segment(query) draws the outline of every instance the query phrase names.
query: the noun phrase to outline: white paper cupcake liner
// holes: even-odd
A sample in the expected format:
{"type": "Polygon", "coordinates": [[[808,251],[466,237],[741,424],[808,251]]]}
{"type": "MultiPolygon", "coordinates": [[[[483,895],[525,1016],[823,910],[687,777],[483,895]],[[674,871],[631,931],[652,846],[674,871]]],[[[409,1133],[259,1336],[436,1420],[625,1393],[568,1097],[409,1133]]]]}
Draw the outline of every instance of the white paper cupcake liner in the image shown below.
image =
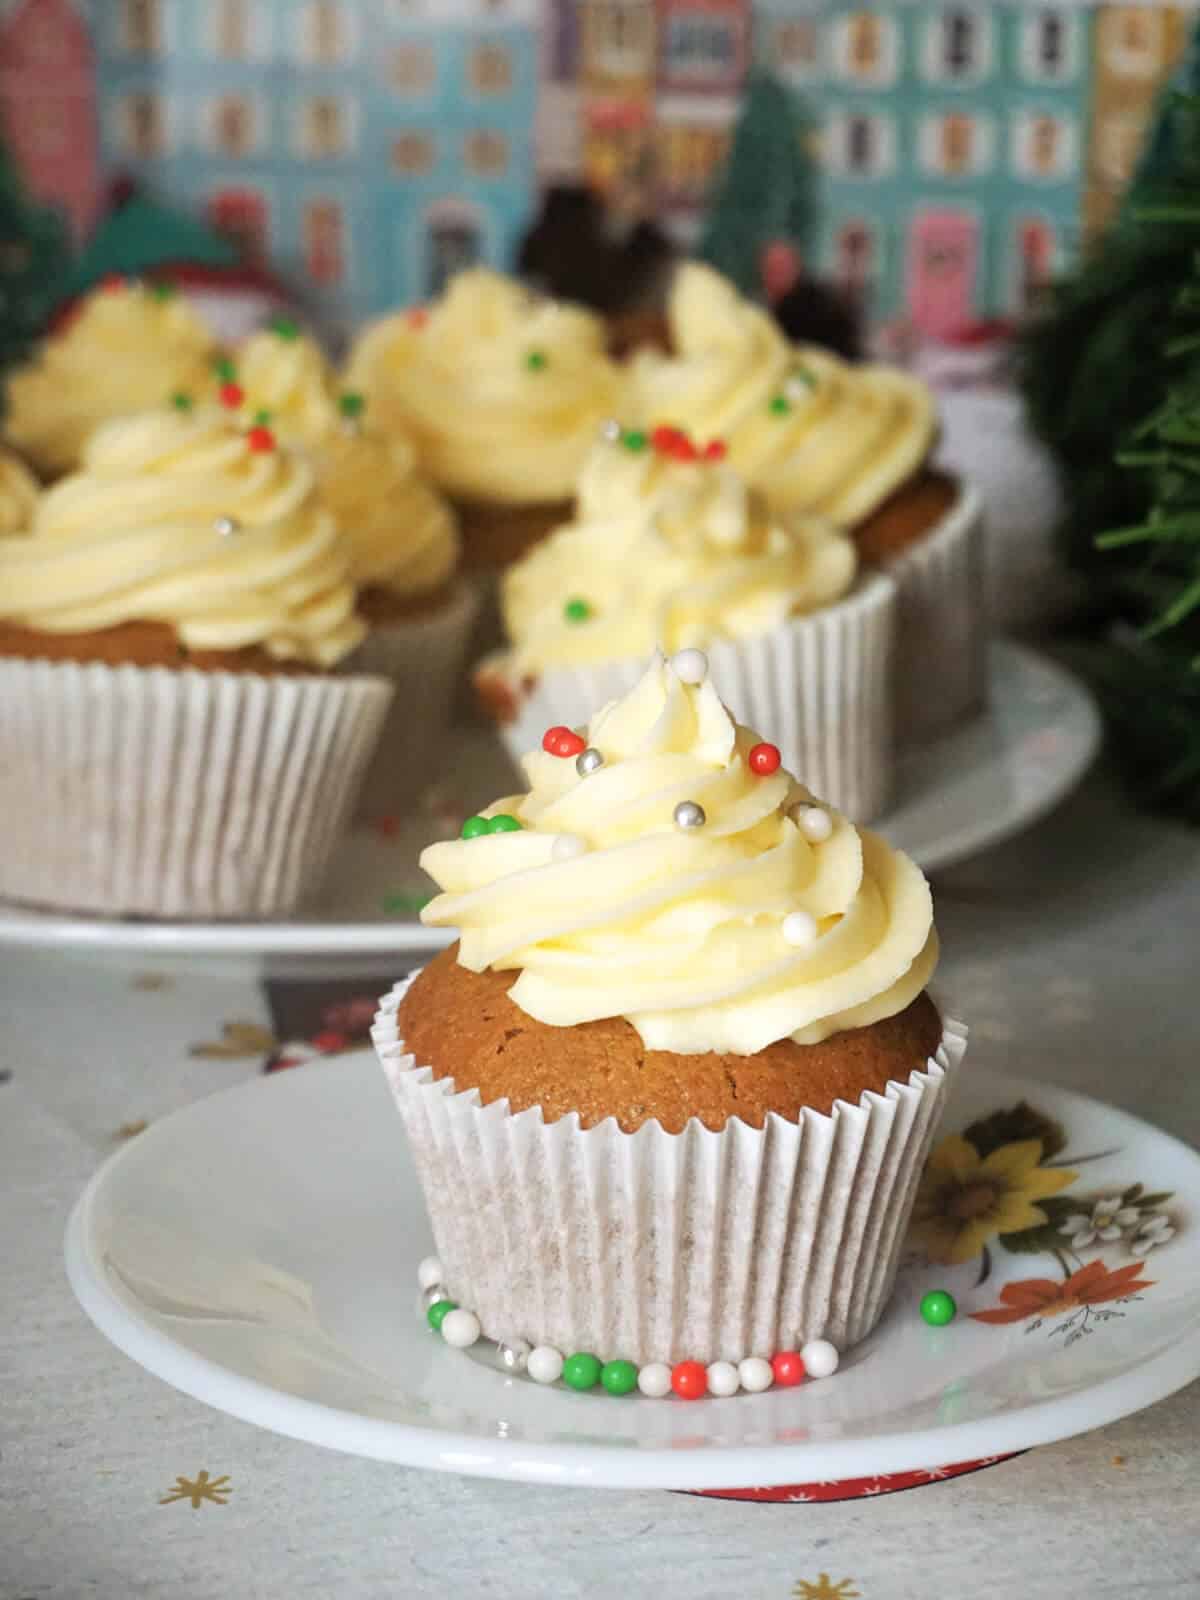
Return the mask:
{"type": "Polygon", "coordinates": [[[353,804],[392,692],[382,680],[364,677],[264,675],[0,659],[0,896],[57,908],[175,918],[268,916],[287,912],[318,886],[353,804]]]}
{"type": "MultiPolygon", "coordinates": [[[[869,821],[886,810],[894,777],[893,722],[896,591],[891,577],[869,572],[843,601],[810,615],[796,617],[765,634],[738,642],[719,641],[707,648],[711,680],[736,718],[779,746],[785,766],[817,796],[857,822],[869,821]]],[[[547,726],[581,727],[607,702],[629,691],[645,672],[645,660],[638,658],[581,668],[555,668],[542,673],[531,686],[510,685],[517,716],[499,730],[514,760],[539,747],[547,726]]],[[[504,669],[495,658],[481,663],[476,681],[504,669]]]]}
{"type": "Polygon", "coordinates": [[[395,692],[381,736],[362,784],[357,808],[359,816],[374,818],[394,814],[423,790],[436,775],[446,752],[446,737],[478,602],[473,586],[459,581],[446,605],[429,614],[374,626],[346,664],[350,672],[375,674],[391,683],[395,692]]]}
{"type": "Polygon", "coordinates": [[[900,747],[934,738],[982,707],[985,695],[988,632],[984,592],[983,506],[973,486],[963,485],[957,499],[938,525],[885,567],[897,585],[896,661],[896,734],[900,747]]]}
{"type": "Polygon", "coordinates": [[[446,1285],[454,1299],[475,1312],[486,1335],[636,1362],[738,1360],[825,1338],[844,1351],[871,1332],[891,1292],[918,1181],[956,1069],[966,1050],[966,1029],[947,1021],[937,1054],[908,1080],[824,1114],[806,1109],[795,1123],[770,1115],[761,1131],[735,1119],[717,1134],[693,1119],[681,1134],[667,1134],[656,1121],[624,1134],[613,1120],[582,1130],[576,1114],[546,1124],[538,1107],[512,1115],[505,1100],[482,1107],[476,1090],[459,1093],[404,1051],[395,1013],[410,978],[383,999],[372,1035],[403,1121],[428,1208],[446,1285]]]}

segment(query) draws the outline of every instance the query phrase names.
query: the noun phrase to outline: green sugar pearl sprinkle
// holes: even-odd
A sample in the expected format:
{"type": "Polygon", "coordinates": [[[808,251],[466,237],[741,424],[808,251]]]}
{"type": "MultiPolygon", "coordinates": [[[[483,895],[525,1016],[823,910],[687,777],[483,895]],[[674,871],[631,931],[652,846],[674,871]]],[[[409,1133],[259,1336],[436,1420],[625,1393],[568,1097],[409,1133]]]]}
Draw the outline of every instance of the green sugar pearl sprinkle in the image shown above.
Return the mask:
{"type": "Polygon", "coordinates": [[[449,1299],[436,1302],[428,1308],[426,1315],[429,1326],[435,1331],[440,1332],[444,1320],[451,1311],[457,1309],[457,1303],[449,1299]]]}
{"type": "Polygon", "coordinates": [[[213,361],[213,370],[217,377],[224,382],[232,382],[236,376],[236,367],[234,361],[227,357],[219,357],[213,361]]]}
{"type": "Polygon", "coordinates": [[[646,432],[636,430],[626,430],[621,436],[621,442],[624,448],[632,453],[640,453],[646,449],[649,441],[646,432]]]}
{"type": "Polygon", "coordinates": [[[595,1355],[585,1352],[579,1352],[569,1356],[564,1363],[561,1375],[563,1382],[571,1388],[581,1391],[591,1389],[600,1381],[602,1373],[602,1364],[595,1355]]]}
{"type": "Polygon", "coordinates": [[[150,292],[153,298],[159,301],[166,301],[172,299],[177,291],[174,283],[162,280],[153,282],[150,286],[150,292]]]}
{"type": "Polygon", "coordinates": [[[624,1360],[615,1360],[603,1364],[600,1373],[600,1381],[605,1390],[610,1394],[619,1396],[630,1393],[637,1387],[638,1373],[637,1367],[631,1362],[624,1360]]]}
{"type": "Polygon", "coordinates": [[[258,426],[267,426],[271,421],[272,413],[267,409],[263,408],[255,412],[253,418],[253,425],[258,426]]]}
{"type": "Polygon", "coordinates": [[[502,813],[490,818],[474,815],[465,820],[461,829],[461,839],[469,840],[493,834],[521,831],[522,825],[519,820],[510,814],[502,813]]]}
{"type": "Polygon", "coordinates": [[[193,397],[185,391],[177,391],[170,396],[170,403],[175,409],[181,412],[191,411],[193,404],[193,397]]]}
{"type": "Polygon", "coordinates": [[[563,611],[565,620],[570,623],[579,623],[588,620],[591,615],[591,607],[587,601],[578,597],[568,599],[564,606],[563,611]]]}
{"type": "Polygon", "coordinates": [[[540,372],[548,366],[548,357],[544,351],[535,349],[528,352],[525,356],[525,367],[532,372],[540,372]]]}
{"type": "Polygon", "coordinates": [[[365,396],[358,392],[348,391],[341,394],[338,399],[338,407],[340,415],[345,418],[352,419],[360,417],[365,409],[365,396]]]}
{"type": "Polygon", "coordinates": [[[776,394],[770,398],[768,410],[774,415],[779,416],[789,414],[792,405],[786,395],[776,394]]]}
{"type": "Polygon", "coordinates": [[[923,1319],[928,1325],[938,1327],[948,1325],[957,1316],[957,1306],[953,1297],[946,1290],[934,1290],[925,1294],[920,1303],[920,1313],[923,1319]]]}
{"type": "Polygon", "coordinates": [[[284,315],[279,315],[272,318],[269,324],[270,331],[280,338],[289,341],[297,339],[300,331],[298,323],[292,318],[284,315]]]}

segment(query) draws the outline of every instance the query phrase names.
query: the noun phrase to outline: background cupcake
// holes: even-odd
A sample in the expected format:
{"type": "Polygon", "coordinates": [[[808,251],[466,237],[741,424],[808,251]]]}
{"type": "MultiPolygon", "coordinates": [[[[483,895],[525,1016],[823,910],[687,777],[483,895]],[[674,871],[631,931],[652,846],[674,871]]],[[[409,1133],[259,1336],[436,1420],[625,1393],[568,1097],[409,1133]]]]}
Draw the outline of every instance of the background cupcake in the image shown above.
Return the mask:
{"type": "Polygon", "coordinates": [[[843,1350],[871,1330],[889,1294],[919,1172],[965,1039],[924,993],[938,956],[928,886],[912,862],[812,800],[750,728],[737,727],[689,652],[675,667],[658,657],[632,691],[591,720],[585,760],[563,750],[528,757],[529,794],[508,797],[466,823],[462,840],[431,846],[421,861],[445,892],[424,909],[424,921],[460,928],[462,942],[385,1001],[374,1032],[425,1190],[448,1293],[479,1316],[485,1335],[635,1362],[736,1361],[824,1337],[843,1350]]]}
{"type": "Polygon", "coordinates": [[[396,435],[385,435],[371,425],[362,396],[350,391],[340,396],[340,423],[326,432],[311,452],[318,496],[339,525],[352,578],[358,589],[357,610],[370,631],[346,662],[346,670],[376,673],[392,682],[397,693],[360,797],[361,813],[386,816],[434,777],[476,609],[475,592],[458,574],[460,543],[454,515],[444,498],[419,475],[414,449],[396,435]]]}
{"type": "Polygon", "coordinates": [[[507,572],[502,581],[502,608],[511,648],[482,662],[475,680],[515,759],[537,742],[546,726],[580,724],[593,709],[634,685],[650,652],[698,647],[708,650],[726,698],[739,718],[773,727],[787,763],[803,768],[819,791],[856,818],[872,817],[885,806],[892,778],[891,657],[895,589],[888,578],[870,573],[856,581],[857,558],[852,540],[821,517],[776,514],[724,460],[722,442],[692,443],[678,430],[626,430],[595,447],[581,476],[576,516],[507,572]]]}
{"type": "Polygon", "coordinates": [[[441,299],[429,308],[391,316],[369,327],[358,340],[347,369],[347,386],[364,394],[380,427],[410,435],[426,474],[453,500],[460,518],[466,560],[469,566],[495,570],[510,563],[567,515],[575,480],[602,421],[615,412],[621,378],[606,352],[604,323],[589,311],[533,294],[514,281],[482,268],[458,273],[441,299]]]}
{"type": "Polygon", "coordinates": [[[982,558],[979,502],[974,492],[928,466],[938,431],[933,397],[922,382],[898,370],[875,365],[853,366],[824,350],[790,345],[768,311],[740,297],[734,286],[705,266],[692,263],[677,270],[669,303],[670,353],[643,348],[631,360],[627,405],[641,425],[678,424],[700,437],[726,440],[730,460],[777,510],[817,512],[853,534],[864,561],[889,572],[898,585],[897,695],[900,732],[907,738],[924,738],[941,731],[978,706],[983,698],[986,634],[982,609],[982,558]]]}
{"type": "Polygon", "coordinates": [[[353,802],[390,696],[383,681],[331,672],[364,636],[340,536],[315,496],[312,471],[261,427],[244,434],[219,413],[162,411],[109,424],[87,446],[84,468],[42,497],[30,535],[0,541],[0,805],[7,823],[0,851],[0,894],[48,905],[171,916],[269,915],[288,910],[317,885],[353,802]]]}
{"type": "Polygon", "coordinates": [[[25,530],[31,521],[39,493],[39,486],[20,458],[10,450],[0,444],[0,537],[7,537],[25,530]]]}
{"type": "Polygon", "coordinates": [[[208,378],[216,347],[205,325],[167,282],[148,284],[118,277],[103,284],[82,301],[70,320],[44,341],[33,360],[13,373],[7,383],[5,432],[45,480],[76,469],[90,434],[105,422],[168,403],[173,394],[197,394],[208,378]]]}

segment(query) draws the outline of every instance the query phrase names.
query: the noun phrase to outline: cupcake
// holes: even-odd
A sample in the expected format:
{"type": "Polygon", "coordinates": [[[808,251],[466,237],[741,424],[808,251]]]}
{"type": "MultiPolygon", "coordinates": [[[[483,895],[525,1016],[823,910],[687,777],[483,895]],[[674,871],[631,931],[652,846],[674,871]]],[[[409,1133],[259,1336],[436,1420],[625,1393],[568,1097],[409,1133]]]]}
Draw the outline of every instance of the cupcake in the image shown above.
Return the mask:
{"type": "Polygon", "coordinates": [[[560,730],[524,763],[530,792],[504,798],[464,825],[462,839],[430,846],[421,862],[443,891],[421,913],[428,925],[458,928],[460,941],[384,999],[373,1034],[407,1134],[432,1221],[445,1294],[475,1314],[487,1338],[634,1363],[739,1362],[821,1339],[844,1351],[872,1330],[890,1294],[919,1173],[965,1044],[964,1029],[943,1019],[927,992],[938,952],[928,885],[914,863],[820,803],[780,765],[777,750],[734,719],[714,691],[698,651],[655,658],[633,690],[595,715],[586,730],[586,758],[575,759],[560,730]]]}
{"type": "Polygon", "coordinates": [[[897,582],[899,615],[896,672],[899,730],[906,740],[919,740],[941,732],[982,703],[985,665],[979,501],[975,494],[928,464],[939,431],[933,397],[924,384],[904,372],[877,365],[850,365],[825,350],[790,345],[768,311],[740,297],[735,287],[705,266],[689,263],[677,271],[668,309],[671,352],[642,348],[631,357],[626,405],[641,426],[681,425],[702,441],[718,437],[727,444],[730,460],[779,512],[802,511],[822,515],[853,535],[864,563],[888,572],[897,582]]]}
{"type": "Polygon", "coordinates": [[[113,422],[97,432],[85,450],[83,469],[42,496],[29,535],[0,540],[0,805],[6,824],[0,851],[0,895],[47,906],[170,917],[278,915],[316,888],[352,806],[391,695],[386,682],[333,670],[364,638],[341,538],[316,496],[312,470],[260,427],[245,435],[220,412],[163,410],[113,422]]]}
{"type": "Polygon", "coordinates": [[[606,353],[604,322],[587,310],[537,296],[514,281],[481,267],[458,274],[441,300],[428,308],[392,316],[370,326],[357,341],[347,369],[347,386],[364,394],[380,427],[412,436],[424,471],[456,503],[468,566],[494,570],[506,566],[567,516],[577,474],[602,422],[617,409],[620,374],[606,353]]]}
{"type": "Polygon", "coordinates": [[[26,530],[32,518],[40,491],[37,482],[19,457],[12,451],[0,444],[0,537],[8,537],[26,530]]]}
{"type": "Polygon", "coordinates": [[[206,382],[216,347],[205,325],[169,283],[146,284],[116,277],[86,296],[69,321],[43,343],[32,361],[14,372],[7,383],[5,432],[47,481],[78,467],[87,441],[93,430],[108,421],[167,404],[172,395],[196,393],[206,382]]]}
{"type": "Polygon", "coordinates": [[[658,430],[652,437],[627,429],[595,446],[580,478],[576,516],[509,570],[501,581],[502,612],[511,647],[480,664],[475,683],[515,759],[537,741],[546,726],[582,724],[594,707],[633,687],[651,651],[703,648],[737,717],[773,728],[787,764],[805,772],[817,789],[856,820],[879,814],[886,804],[892,779],[891,653],[896,590],[887,576],[859,573],[854,541],[823,518],[805,513],[775,513],[726,461],[719,440],[702,453],[678,430],[658,430]]]}
{"type": "Polygon", "coordinates": [[[386,815],[428,783],[437,770],[438,743],[447,726],[476,608],[475,592],[458,574],[460,542],[454,516],[445,499],[418,474],[414,449],[397,435],[386,435],[371,426],[361,396],[351,391],[340,396],[341,424],[326,432],[311,452],[318,494],[341,530],[352,580],[358,588],[358,613],[369,626],[368,635],[347,660],[347,670],[380,674],[395,686],[393,706],[361,793],[360,812],[368,816],[386,815]]]}

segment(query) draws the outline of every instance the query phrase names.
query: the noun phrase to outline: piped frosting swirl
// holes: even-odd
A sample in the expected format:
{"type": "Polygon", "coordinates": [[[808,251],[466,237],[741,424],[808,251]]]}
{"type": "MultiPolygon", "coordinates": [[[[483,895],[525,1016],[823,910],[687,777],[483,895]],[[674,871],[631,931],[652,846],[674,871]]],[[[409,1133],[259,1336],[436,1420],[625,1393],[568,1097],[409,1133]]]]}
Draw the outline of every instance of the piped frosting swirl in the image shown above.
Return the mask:
{"type": "Polygon", "coordinates": [[[459,961],[470,970],[520,969],[510,996],[526,1013],[549,1025],[568,1026],[615,1015],[628,1019],[648,1047],[684,1054],[713,1051],[749,1055],[784,1037],[804,1044],[899,1013],[924,989],[938,958],[929,887],[914,862],[832,811],[820,830],[806,825],[814,798],[781,767],[760,775],[749,759],[759,736],[734,721],[710,682],[685,683],[671,664],[657,656],[635,688],[592,718],[585,739],[604,763],[582,777],[574,761],[542,750],[524,759],[530,792],[501,799],[483,815],[515,817],[521,828],[434,844],[420,860],[442,891],[422,912],[423,922],[460,929],[459,961]],[[686,802],[702,808],[702,826],[681,826],[676,809],[686,802]],[[793,929],[810,919],[814,937],[796,945],[793,929]]]}

